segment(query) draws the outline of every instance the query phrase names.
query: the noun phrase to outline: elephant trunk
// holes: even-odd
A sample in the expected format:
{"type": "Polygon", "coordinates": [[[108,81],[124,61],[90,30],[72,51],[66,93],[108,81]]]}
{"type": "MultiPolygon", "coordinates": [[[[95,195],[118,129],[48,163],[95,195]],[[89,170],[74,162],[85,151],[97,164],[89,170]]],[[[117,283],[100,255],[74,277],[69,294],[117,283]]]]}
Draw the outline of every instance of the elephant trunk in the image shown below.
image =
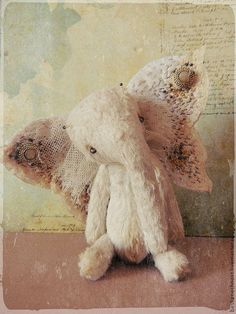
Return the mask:
{"type": "Polygon", "coordinates": [[[151,152],[144,139],[139,138],[132,142],[127,141],[123,150],[123,162],[127,169],[130,179],[132,189],[137,206],[137,211],[140,221],[144,237],[145,244],[148,251],[154,256],[167,250],[168,238],[168,225],[166,217],[165,204],[165,192],[162,184],[156,175],[151,161],[152,159],[151,152]]]}

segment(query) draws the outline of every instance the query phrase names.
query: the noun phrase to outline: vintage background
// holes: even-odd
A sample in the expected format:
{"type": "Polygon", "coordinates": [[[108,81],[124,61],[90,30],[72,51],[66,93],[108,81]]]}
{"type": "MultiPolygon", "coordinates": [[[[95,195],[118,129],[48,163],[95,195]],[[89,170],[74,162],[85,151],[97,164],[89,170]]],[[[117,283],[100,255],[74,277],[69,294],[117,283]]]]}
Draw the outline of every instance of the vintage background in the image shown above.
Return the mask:
{"type": "MultiPolygon", "coordinates": [[[[84,97],[93,91],[108,86],[112,86],[120,82],[126,83],[141,67],[150,61],[171,54],[183,54],[187,51],[206,45],[206,62],[211,84],[207,108],[197,124],[198,129],[205,143],[208,153],[207,171],[213,182],[212,194],[192,192],[176,187],[177,195],[185,224],[186,234],[191,235],[202,235],[233,236],[233,150],[234,87],[233,83],[234,65],[234,15],[230,6],[218,5],[146,4],[81,4],[11,3],[5,8],[4,23],[4,138],[5,143],[19,130],[34,119],[67,113],[84,97]]],[[[4,215],[3,226],[5,231],[48,231],[71,232],[83,230],[83,226],[67,212],[67,207],[59,196],[37,186],[31,186],[19,180],[8,171],[4,169],[4,215]]]]}

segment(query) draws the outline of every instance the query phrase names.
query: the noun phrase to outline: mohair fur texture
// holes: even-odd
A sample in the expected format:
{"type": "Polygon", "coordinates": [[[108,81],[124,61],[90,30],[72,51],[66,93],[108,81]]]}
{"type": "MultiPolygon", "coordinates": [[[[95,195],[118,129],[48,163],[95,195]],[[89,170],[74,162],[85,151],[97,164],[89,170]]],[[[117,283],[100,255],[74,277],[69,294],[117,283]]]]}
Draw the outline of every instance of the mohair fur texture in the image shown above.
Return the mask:
{"type": "Polygon", "coordinates": [[[95,280],[101,277],[110,265],[111,258],[115,253],[129,261],[138,263],[151,253],[157,266],[166,280],[171,281],[184,277],[189,271],[187,258],[180,253],[168,247],[168,241],[171,237],[176,239],[183,237],[183,226],[178,206],[166,171],[160,162],[151,151],[145,139],[145,128],[142,122],[141,115],[137,102],[128,94],[125,88],[120,87],[96,92],[84,99],[70,114],[67,121],[67,131],[74,145],[89,159],[101,164],[91,190],[91,196],[88,208],[88,215],[85,234],[88,242],[92,245],[81,255],[79,264],[81,276],[95,280]]]}
{"type": "Polygon", "coordinates": [[[206,152],[194,126],[206,104],[209,84],[207,74],[203,63],[204,47],[181,57],[166,57],[148,64],[131,79],[127,89],[122,87],[99,91],[87,97],[72,111],[67,120],[67,131],[74,145],[91,161],[97,162],[100,166],[91,191],[85,236],[90,246],[80,257],[79,267],[82,277],[95,280],[103,276],[110,264],[112,256],[116,254],[129,262],[140,263],[150,252],[157,267],[167,282],[176,281],[184,278],[190,271],[188,260],[184,255],[169,245],[170,241],[184,237],[182,220],[171,182],[196,191],[211,191],[212,184],[205,171],[206,152]]]}

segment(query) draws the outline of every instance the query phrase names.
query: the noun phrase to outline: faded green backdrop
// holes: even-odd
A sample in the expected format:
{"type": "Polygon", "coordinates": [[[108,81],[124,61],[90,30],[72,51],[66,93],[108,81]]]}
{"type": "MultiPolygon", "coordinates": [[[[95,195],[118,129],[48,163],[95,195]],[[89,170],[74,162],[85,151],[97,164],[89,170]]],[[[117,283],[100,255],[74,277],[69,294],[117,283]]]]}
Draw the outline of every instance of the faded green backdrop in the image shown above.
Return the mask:
{"type": "MultiPolygon", "coordinates": [[[[234,91],[233,78],[234,56],[234,18],[232,10],[229,6],[217,5],[149,4],[103,4],[11,3],[5,8],[4,19],[4,45],[1,50],[4,55],[4,141],[7,143],[11,136],[34,119],[67,113],[84,97],[96,89],[115,85],[120,82],[126,83],[140,68],[148,62],[166,55],[181,54],[206,44],[206,62],[211,84],[207,108],[197,124],[197,128],[201,135],[208,151],[207,171],[213,182],[213,193],[199,193],[176,188],[177,195],[184,221],[186,233],[190,235],[214,235],[233,236],[233,147],[234,91]]],[[[4,229],[10,231],[50,231],[69,232],[82,230],[83,226],[67,212],[67,207],[60,197],[47,190],[24,183],[4,169],[4,229]]]]}

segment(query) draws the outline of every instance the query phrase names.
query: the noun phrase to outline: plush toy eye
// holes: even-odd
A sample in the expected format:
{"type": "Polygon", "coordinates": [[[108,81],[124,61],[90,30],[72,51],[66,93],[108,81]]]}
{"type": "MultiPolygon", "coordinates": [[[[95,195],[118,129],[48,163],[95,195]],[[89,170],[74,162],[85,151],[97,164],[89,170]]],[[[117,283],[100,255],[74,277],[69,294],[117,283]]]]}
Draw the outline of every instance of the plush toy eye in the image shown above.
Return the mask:
{"type": "Polygon", "coordinates": [[[90,152],[91,154],[95,154],[97,151],[94,147],[90,147],[90,152]]]}
{"type": "Polygon", "coordinates": [[[139,120],[142,124],[144,121],[144,117],[140,116],[139,115],[139,120]]]}

